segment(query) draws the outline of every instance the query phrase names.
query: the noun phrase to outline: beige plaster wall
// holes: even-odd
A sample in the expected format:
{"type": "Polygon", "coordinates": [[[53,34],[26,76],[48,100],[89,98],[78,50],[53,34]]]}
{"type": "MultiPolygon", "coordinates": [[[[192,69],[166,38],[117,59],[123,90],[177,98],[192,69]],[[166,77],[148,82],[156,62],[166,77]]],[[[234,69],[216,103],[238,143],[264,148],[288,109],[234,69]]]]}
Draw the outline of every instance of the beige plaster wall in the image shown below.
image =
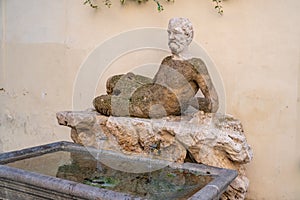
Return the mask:
{"type": "MultiPolygon", "coordinates": [[[[96,47],[113,36],[136,28],[151,27],[165,28],[170,18],[176,16],[188,17],[193,22],[195,30],[195,41],[203,47],[213,61],[223,80],[226,96],[226,111],[240,119],[243,123],[248,140],[254,151],[254,160],[247,167],[251,183],[248,198],[258,200],[295,200],[300,198],[300,194],[297,185],[299,178],[299,156],[297,157],[297,145],[299,141],[300,84],[300,18],[298,12],[300,8],[300,2],[296,0],[261,1],[227,0],[223,3],[225,14],[221,17],[215,12],[210,1],[189,0],[166,4],[164,13],[157,13],[155,4],[150,1],[146,4],[137,5],[129,1],[125,6],[120,6],[119,1],[114,1],[111,10],[103,6],[96,11],[82,4],[82,0],[0,0],[0,40],[1,44],[0,59],[0,92],[0,152],[61,140],[70,140],[69,129],[57,125],[54,112],[72,109],[73,89],[79,69],[96,47]]],[[[147,50],[138,55],[133,53],[113,63],[113,67],[102,76],[96,93],[103,91],[103,80],[113,74],[123,72],[126,64],[134,66],[144,59],[157,63],[166,53],[147,50]]]]}
{"type": "MultiPolygon", "coordinates": [[[[297,131],[297,135],[296,144],[299,144],[300,142],[300,136],[299,132],[300,128],[300,63],[299,61],[298,76],[298,96],[297,100],[298,108],[297,115],[298,113],[298,118],[297,122],[298,126],[297,131]]],[[[298,181],[297,185],[299,186],[300,184],[300,152],[297,147],[299,146],[295,147],[295,148],[297,152],[296,167],[297,172],[297,176],[296,176],[298,181]]],[[[297,197],[299,197],[300,195],[300,190],[298,186],[296,193],[297,197]]],[[[300,59],[300,54],[299,57],[300,59]]]]}

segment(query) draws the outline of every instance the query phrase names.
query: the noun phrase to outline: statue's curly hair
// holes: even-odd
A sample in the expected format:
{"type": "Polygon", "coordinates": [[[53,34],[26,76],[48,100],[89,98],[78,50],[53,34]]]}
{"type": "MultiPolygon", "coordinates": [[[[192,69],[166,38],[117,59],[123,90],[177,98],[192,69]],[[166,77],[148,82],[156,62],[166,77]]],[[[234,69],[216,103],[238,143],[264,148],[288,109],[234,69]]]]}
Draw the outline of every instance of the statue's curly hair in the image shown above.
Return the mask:
{"type": "Polygon", "coordinates": [[[169,29],[173,27],[179,27],[183,30],[185,35],[188,37],[189,37],[189,44],[192,40],[194,35],[193,27],[192,24],[188,18],[179,17],[177,18],[173,18],[169,20],[169,24],[168,27],[169,29]]]}

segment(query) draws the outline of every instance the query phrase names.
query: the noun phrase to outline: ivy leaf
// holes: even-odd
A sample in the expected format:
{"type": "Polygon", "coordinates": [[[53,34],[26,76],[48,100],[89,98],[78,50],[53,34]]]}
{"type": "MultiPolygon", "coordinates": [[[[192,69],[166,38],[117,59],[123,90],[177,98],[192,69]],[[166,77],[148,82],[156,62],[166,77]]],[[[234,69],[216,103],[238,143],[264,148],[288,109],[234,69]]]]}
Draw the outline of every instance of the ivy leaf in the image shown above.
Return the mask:
{"type": "Polygon", "coordinates": [[[222,2],[222,0],[213,0],[211,1],[215,3],[215,7],[214,7],[221,16],[223,13],[223,8],[221,4],[222,2]]]}
{"type": "Polygon", "coordinates": [[[105,5],[106,5],[109,9],[111,5],[112,5],[110,0],[103,0],[105,5]]]}
{"type": "Polygon", "coordinates": [[[157,10],[160,12],[164,10],[163,6],[162,6],[158,0],[154,0],[157,4],[157,10]]]}
{"type": "Polygon", "coordinates": [[[98,8],[98,6],[93,4],[91,1],[92,0],[87,0],[83,3],[84,5],[89,4],[90,6],[90,7],[94,8],[98,8]]]}

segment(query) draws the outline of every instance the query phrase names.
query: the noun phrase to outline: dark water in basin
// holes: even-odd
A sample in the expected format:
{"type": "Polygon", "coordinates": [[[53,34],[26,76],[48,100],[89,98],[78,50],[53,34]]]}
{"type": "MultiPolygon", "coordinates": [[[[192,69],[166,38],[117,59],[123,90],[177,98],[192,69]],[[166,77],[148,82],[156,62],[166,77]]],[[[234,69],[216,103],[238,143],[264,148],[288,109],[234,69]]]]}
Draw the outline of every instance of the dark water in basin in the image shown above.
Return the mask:
{"type": "Polygon", "coordinates": [[[211,176],[204,175],[200,175],[199,172],[192,172],[184,169],[175,169],[168,167],[163,168],[155,171],[143,173],[130,173],[113,169],[101,163],[88,153],[84,152],[76,152],[58,151],[56,152],[48,153],[40,156],[17,161],[7,164],[9,166],[56,177],[81,183],[93,186],[130,194],[140,197],[156,200],[161,200],[186,199],[198,191],[213,179],[211,176]]]}

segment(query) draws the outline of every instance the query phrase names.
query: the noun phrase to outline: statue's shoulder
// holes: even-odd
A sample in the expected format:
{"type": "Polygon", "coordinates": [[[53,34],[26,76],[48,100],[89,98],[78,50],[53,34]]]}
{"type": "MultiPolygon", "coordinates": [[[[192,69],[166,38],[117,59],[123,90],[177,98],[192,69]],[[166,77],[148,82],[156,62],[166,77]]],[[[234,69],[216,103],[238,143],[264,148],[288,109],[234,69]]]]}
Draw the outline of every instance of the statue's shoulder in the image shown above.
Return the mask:
{"type": "Polygon", "coordinates": [[[199,58],[192,58],[188,59],[188,62],[194,65],[195,66],[205,66],[206,68],[206,66],[203,60],[199,58]]]}
{"type": "Polygon", "coordinates": [[[205,63],[202,59],[198,58],[192,58],[188,60],[187,61],[191,64],[192,64],[195,69],[199,72],[203,74],[208,74],[208,71],[205,63]]]}
{"type": "Polygon", "coordinates": [[[166,56],[162,61],[162,63],[168,62],[169,61],[173,59],[173,56],[171,54],[170,56],[166,56]]]}

